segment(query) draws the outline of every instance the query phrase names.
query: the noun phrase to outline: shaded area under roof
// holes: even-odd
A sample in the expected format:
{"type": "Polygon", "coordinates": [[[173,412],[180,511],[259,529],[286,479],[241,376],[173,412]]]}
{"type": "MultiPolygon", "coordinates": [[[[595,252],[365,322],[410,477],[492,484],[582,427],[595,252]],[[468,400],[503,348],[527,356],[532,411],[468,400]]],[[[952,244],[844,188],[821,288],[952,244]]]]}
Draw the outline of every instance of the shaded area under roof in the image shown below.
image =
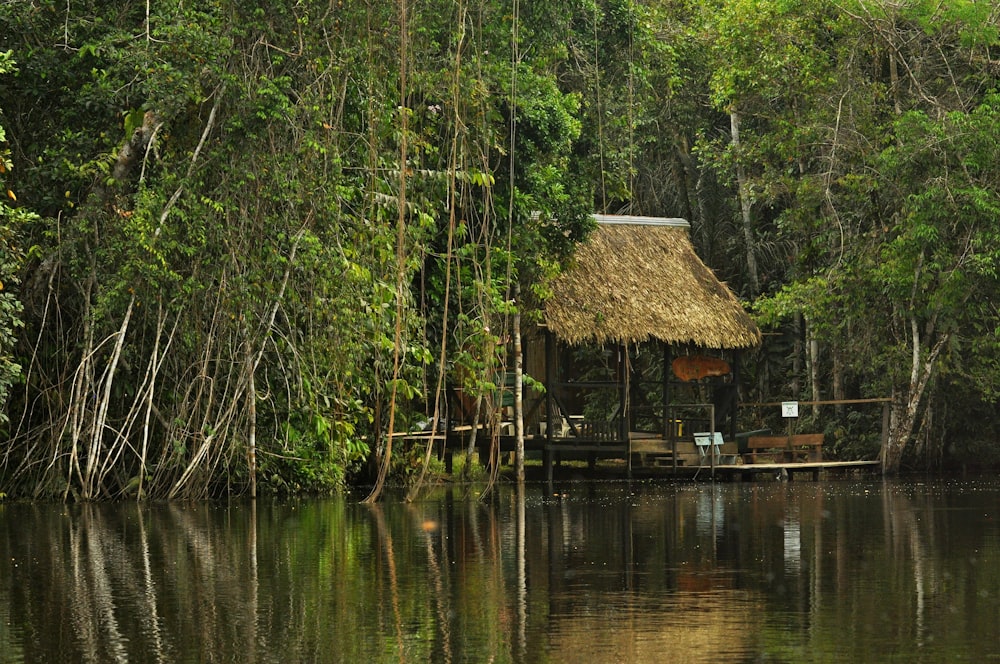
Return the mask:
{"type": "Polygon", "coordinates": [[[561,340],[570,344],[597,343],[632,344],[657,339],[670,344],[691,344],[705,348],[732,349],[756,347],[761,341],[760,331],[735,296],[697,256],[688,236],[688,223],[682,219],[595,215],[598,227],[586,241],[578,247],[570,264],[551,284],[553,294],[544,307],[547,327],[561,340]]]}

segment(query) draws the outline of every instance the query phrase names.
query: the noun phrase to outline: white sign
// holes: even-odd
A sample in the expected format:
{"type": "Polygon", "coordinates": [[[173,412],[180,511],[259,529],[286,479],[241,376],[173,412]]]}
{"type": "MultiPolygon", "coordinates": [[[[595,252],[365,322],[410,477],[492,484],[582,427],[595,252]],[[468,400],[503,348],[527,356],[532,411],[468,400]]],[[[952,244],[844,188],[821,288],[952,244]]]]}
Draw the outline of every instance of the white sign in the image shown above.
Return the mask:
{"type": "Polygon", "coordinates": [[[785,418],[798,418],[798,401],[789,401],[781,403],[782,417],[785,418]]]}

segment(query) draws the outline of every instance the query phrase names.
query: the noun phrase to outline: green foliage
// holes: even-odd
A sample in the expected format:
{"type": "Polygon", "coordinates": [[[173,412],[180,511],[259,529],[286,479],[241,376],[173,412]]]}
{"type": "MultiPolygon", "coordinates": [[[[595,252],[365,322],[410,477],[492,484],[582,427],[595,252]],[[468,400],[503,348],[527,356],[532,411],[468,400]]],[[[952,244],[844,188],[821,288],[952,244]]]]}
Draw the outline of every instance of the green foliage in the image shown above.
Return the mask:
{"type": "MultiPolygon", "coordinates": [[[[119,459],[92,486],[105,496],[142,491],[147,497],[247,490],[249,433],[255,431],[259,477],[268,491],[325,490],[339,487],[385,446],[393,388],[399,395],[396,429],[427,416],[434,404],[441,348],[449,379],[473,395],[495,396],[505,368],[511,313],[536,321],[551,277],[591,228],[591,211],[688,217],[700,254],[739,292],[745,291],[748,247],[733,186],[738,165],[745,173],[762,291],[754,309],[759,321],[783,333],[780,353],[769,353],[768,367],[804,347],[787,321],[804,320],[807,338],[821,342],[822,372],[840,371],[849,391],[882,393],[906,388],[914,322],[925,350],[944,339],[938,367],[970,382],[984,400],[997,393],[996,312],[1000,205],[998,103],[990,55],[1000,36],[990,3],[831,3],[776,0],[663,1],[569,0],[512,8],[491,0],[472,6],[435,1],[413,8],[402,36],[396,4],[302,2],[285,6],[233,2],[125,4],[94,0],[69,6],[0,4],[0,172],[0,392],[24,418],[6,454],[17,490],[70,495],[82,485],[72,454],[119,459]],[[728,139],[731,110],[743,120],[739,150],[728,139]]],[[[763,392],[805,377],[777,367],[760,372],[763,392]]]]}
{"type": "MultiPolygon", "coordinates": [[[[994,315],[989,302],[995,297],[1000,183],[989,165],[998,159],[997,100],[978,54],[996,43],[996,11],[971,2],[943,5],[926,3],[865,3],[846,7],[844,15],[821,10],[808,14],[784,3],[752,3],[762,29],[730,32],[734,40],[754,39],[769,56],[740,65],[716,78],[717,103],[734,99],[746,119],[743,154],[733,155],[753,170],[754,210],[789,247],[782,277],[754,307],[760,321],[773,326],[803,316],[811,339],[824,342],[838,367],[833,368],[865,395],[920,394],[926,384],[911,378],[976,369],[977,382],[985,391],[994,382],[982,322],[994,315]],[[877,68],[852,66],[860,52],[876,57],[877,68]],[[947,86],[930,71],[950,71],[947,86]],[[784,113],[794,131],[785,133],[779,120],[784,113]],[[801,80],[781,75],[809,72],[801,80]],[[770,68],[780,61],[795,66],[770,68]],[[773,20],[777,30],[762,27],[773,20]]],[[[755,51],[744,42],[741,48],[719,45],[730,58],[755,51]]],[[[748,3],[728,3],[737,18],[748,3]]]]}
{"type": "MultiPolygon", "coordinates": [[[[17,196],[7,185],[7,175],[13,167],[5,130],[0,122],[0,425],[5,425],[9,420],[6,405],[12,388],[21,376],[22,368],[15,355],[18,328],[23,327],[22,317],[23,307],[17,296],[23,257],[20,241],[22,230],[25,226],[36,221],[37,216],[16,204],[17,196]]],[[[0,76],[9,75],[17,70],[12,53],[0,51],[0,76]]],[[[0,107],[0,121],[4,118],[0,107]]]]}
{"type": "Polygon", "coordinates": [[[714,55],[719,62],[726,62],[727,66],[716,68],[710,83],[714,105],[724,111],[737,107],[761,115],[769,108],[781,111],[790,97],[815,95],[832,82],[830,54],[824,51],[822,42],[832,30],[837,30],[836,17],[821,3],[788,2],[784,0],[735,0],[730,2],[723,2],[711,19],[714,55]]]}
{"type": "MultiPolygon", "coordinates": [[[[510,13],[492,2],[472,12],[443,3],[413,13],[406,47],[411,66],[405,99],[400,100],[398,18],[392,5],[337,7],[307,1],[286,9],[226,2],[168,2],[149,7],[99,2],[27,12],[0,6],[0,46],[24,52],[22,76],[0,84],[18,139],[21,184],[43,216],[26,223],[27,244],[32,247],[24,315],[39,348],[19,350],[43,367],[17,398],[26,408],[22,431],[39,432],[67,415],[56,402],[80,415],[89,408],[73,383],[100,395],[106,430],[72,430],[49,451],[64,461],[45,472],[75,482],[67,451],[102,438],[111,450],[115,431],[144,443],[104,477],[103,493],[139,489],[126,483],[139,476],[146,496],[246,490],[246,444],[253,425],[262,488],[278,491],[336,488],[377,449],[387,430],[390,394],[399,393],[398,428],[425,411],[432,396],[429,368],[441,338],[470,353],[454,366],[486,377],[496,372],[514,279],[551,272],[587,229],[590,187],[567,176],[581,131],[579,91],[561,88],[558,71],[569,56],[563,42],[570,25],[524,22],[525,56],[513,70],[510,13]],[[401,173],[406,177],[403,240],[397,245],[401,173]],[[125,338],[113,375],[88,368],[111,365],[120,335],[125,338]],[[62,318],[46,315],[47,283],[62,318]],[[37,98],[52,104],[47,114],[32,112],[37,98]],[[449,226],[457,219],[451,256],[447,256],[449,226]],[[447,291],[453,317],[441,317],[447,291]],[[254,420],[241,406],[254,398],[254,420]],[[399,162],[405,130],[407,162],[399,162]]],[[[30,464],[33,434],[13,446],[12,458],[30,464]]],[[[27,472],[23,486],[62,485],[27,472]]]]}
{"type": "Polygon", "coordinates": [[[833,304],[833,295],[830,281],[823,277],[816,276],[804,281],[784,285],[778,293],[756,300],[752,305],[758,324],[763,327],[771,327],[776,326],[794,316],[801,314],[812,320],[822,320],[829,307],[833,304]]]}

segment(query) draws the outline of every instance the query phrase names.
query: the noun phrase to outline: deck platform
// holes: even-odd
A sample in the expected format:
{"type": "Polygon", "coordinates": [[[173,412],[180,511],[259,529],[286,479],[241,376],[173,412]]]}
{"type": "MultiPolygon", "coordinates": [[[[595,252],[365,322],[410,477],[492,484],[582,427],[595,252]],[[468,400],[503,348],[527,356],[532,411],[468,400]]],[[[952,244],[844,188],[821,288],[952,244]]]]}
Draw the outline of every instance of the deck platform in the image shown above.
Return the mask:
{"type": "MultiPolygon", "coordinates": [[[[702,458],[692,440],[680,439],[669,441],[655,434],[632,432],[629,442],[583,437],[548,437],[537,434],[527,434],[523,440],[526,456],[543,459],[546,476],[551,480],[555,468],[566,460],[586,460],[592,469],[600,458],[624,461],[622,469],[627,476],[640,475],[644,477],[674,476],[702,479],[749,480],[757,476],[772,476],[791,480],[797,474],[808,473],[817,480],[823,472],[843,473],[853,470],[878,472],[881,464],[878,460],[844,461],[792,460],[752,463],[743,463],[736,442],[728,442],[723,445],[718,459],[724,462],[712,466],[707,458],[702,458]]],[[[445,446],[446,469],[450,472],[452,451],[463,449],[467,441],[468,427],[463,431],[452,431],[445,446]]],[[[488,463],[491,436],[488,431],[481,431],[476,441],[482,463],[488,463]]],[[[515,436],[501,435],[499,441],[500,455],[508,455],[515,450],[515,436]]]]}
{"type": "Polygon", "coordinates": [[[881,462],[877,460],[860,460],[858,461],[796,461],[769,463],[723,464],[717,465],[713,468],[707,464],[698,468],[698,476],[713,473],[718,477],[726,479],[751,479],[756,475],[769,475],[785,479],[792,480],[797,473],[810,473],[814,480],[818,480],[823,471],[838,472],[844,472],[852,470],[862,470],[877,471],[881,466],[881,462]]]}

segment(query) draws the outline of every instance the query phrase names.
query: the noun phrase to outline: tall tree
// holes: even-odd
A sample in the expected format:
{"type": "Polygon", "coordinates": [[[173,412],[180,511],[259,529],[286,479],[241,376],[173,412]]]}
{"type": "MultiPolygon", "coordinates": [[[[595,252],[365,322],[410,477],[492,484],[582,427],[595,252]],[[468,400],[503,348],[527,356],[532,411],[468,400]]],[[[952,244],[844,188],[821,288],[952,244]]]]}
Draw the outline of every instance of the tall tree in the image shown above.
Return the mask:
{"type": "Polygon", "coordinates": [[[798,189],[790,211],[812,200],[819,226],[797,214],[784,229],[811,262],[812,270],[791,275],[793,284],[775,299],[759,303],[769,315],[801,312],[829,345],[865,388],[894,396],[888,442],[882,453],[886,472],[895,472],[918,423],[922,401],[947,355],[954,361],[963,353],[959,337],[987,313],[979,308],[977,299],[995,291],[995,274],[983,265],[994,259],[996,182],[982,169],[983,159],[993,159],[996,138],[991,126],[996,101],[990,90],[989,55],[998,38],[996,9],[981,4],[960,2],[932,6],[867,3],[840,4],[837,39],[827,47],[837,54],[836,78],[827,112],[805,116],[821,139],[823,160],[815,160],[815,186],[798,189]]]}

